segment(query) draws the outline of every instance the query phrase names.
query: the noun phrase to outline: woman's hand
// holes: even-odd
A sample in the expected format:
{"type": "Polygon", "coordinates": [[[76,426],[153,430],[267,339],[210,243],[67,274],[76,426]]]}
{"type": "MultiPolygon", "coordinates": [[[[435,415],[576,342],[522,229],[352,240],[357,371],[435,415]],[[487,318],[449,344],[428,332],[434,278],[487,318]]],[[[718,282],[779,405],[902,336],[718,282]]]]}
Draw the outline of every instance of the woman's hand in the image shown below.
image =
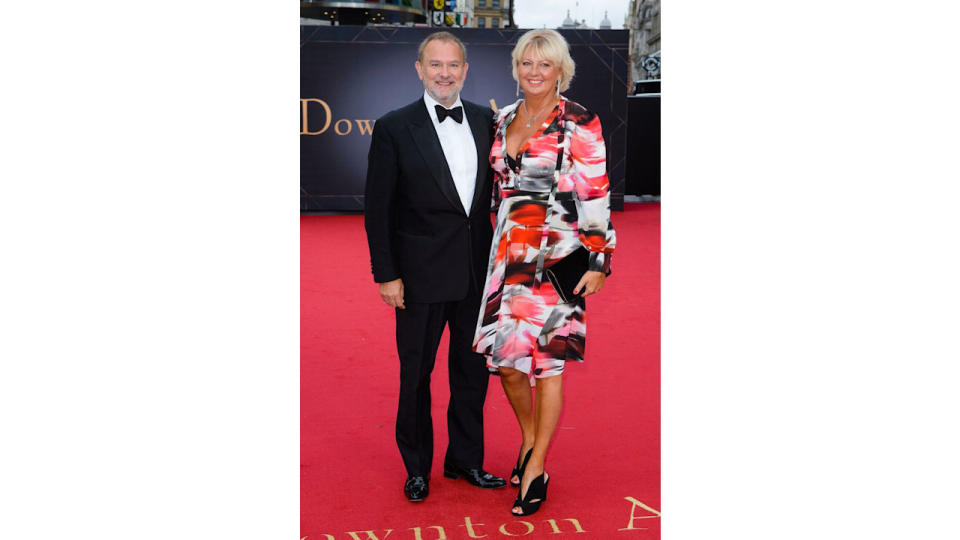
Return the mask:
{"type": "Polygon", "coordinates": [[[587,271],[574,289],[574,294],[579,293],[582,289],[582,296],[586,297],[587,296],[598,292],[605,286],[606,273],[595,271],[587,271]]]}

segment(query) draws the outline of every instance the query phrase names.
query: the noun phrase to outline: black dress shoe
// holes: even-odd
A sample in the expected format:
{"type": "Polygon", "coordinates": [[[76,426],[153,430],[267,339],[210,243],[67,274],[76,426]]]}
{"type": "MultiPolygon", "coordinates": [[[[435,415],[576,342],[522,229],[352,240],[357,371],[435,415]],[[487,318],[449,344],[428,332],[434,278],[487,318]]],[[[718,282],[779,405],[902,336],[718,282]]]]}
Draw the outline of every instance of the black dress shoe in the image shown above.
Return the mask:
{"type": "Polygon", "coordinates": [[[457,479],[462,476],[471,484],[477,487],[488,489],[494,489],[503,487],[507,484],[504,479],[493,475],[481,469],[464,469],[454,465],[444,464],[444,475],[446,478],[457,479]]]}
{"type": "Polygon", "coordinates": [[[404,487],[404,492],[410,502],[421,502],[426,498],[429,492],[428,482],[424,476],[411,476],[406,481],[404,487]]]}

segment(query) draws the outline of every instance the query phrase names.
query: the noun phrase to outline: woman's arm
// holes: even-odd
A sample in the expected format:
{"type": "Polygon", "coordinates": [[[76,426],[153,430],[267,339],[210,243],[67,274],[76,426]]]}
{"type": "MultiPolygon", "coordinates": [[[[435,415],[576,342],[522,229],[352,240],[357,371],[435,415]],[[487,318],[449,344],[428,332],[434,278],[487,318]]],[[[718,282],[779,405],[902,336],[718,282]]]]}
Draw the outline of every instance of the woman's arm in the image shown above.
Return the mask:
{"type": "Polygon", "coordinates": [[[588,270],[609,275],[611,258],[616,244],[616,234],[610,220],[610,205],[609,182],[606,169],[606,152],[599,118],[591,112],[583,111],[572,124],[570,131],[570,178],[574,185],[575,199],[578,216],[578,233],[580,242],[590,253],[588,270]]]}

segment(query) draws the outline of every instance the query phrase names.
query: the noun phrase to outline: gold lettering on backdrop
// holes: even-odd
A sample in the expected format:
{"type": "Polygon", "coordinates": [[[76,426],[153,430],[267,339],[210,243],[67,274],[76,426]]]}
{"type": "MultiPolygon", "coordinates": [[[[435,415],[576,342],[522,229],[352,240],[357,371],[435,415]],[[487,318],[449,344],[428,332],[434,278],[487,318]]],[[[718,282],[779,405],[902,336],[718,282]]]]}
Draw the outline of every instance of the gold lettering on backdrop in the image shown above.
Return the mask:
{"type": "Polygon", "coordinates": [[[624,499],[632,503],[630,517],[627,527],[625,528],[617,529],[620,531],[641,529],[634,526],[634,520],[641,519],[658,518],[661,514],[656,510],[650,507],[633,497],[628,496],[624,499]],[[635,510],[639,507],[654,514],[655,515],[641,515],[635,516],[635,510]]]}
{"type": "MultiPolygon", "coordinates": [[[[507,531],[506,528],[507,523],[502,524],[499,528],[499,531],[503,534],[507,536],[519,536],[526,535],[532,533],[534,529],[534,525],[528,522],[520,520],[514,522],[523,524],[527,527],[527,531],[523,533],[518,534],[514,534],[507,531]]],[[[507,522],[510,523],[515,523],[513,522],[507,522]]]]}
{"type": "Polygon", "coordinates": [[[341,136],[349,134],[352,128],[352,125],[349,120],[345,119],[341,119],[336,122],[334,126],[334,130],[336,134],[341,136]],[[340,124],[345,122],[347,127],[345,131],[341,131],[340,124]]]}
{"type": "Polygon", "coordinates": [[[349,119],[343,118],[333,121],[333,113],[331,108],[328,103],[321,99],[317,98],[301,98],[301,135],[319,135],[325,133],[333,122],[335,135],[344,136],[350,134],[355,123],[360,135],[371,135],[376,121],[371,119],[349,119]],[[318,130],[312,132],[309,119],[311,110],[309,104],[311,103],[318,103],[323,109],[324,116],[323,126],[318,130]]]}
{"type": "Polygon", "coordinates": [[[371,120],[364,120],[356,119],[354,120],[361,135],[367,135],[372,134],[371,120]]]}
{"type": "Polygon", "coordinates": [[[471,518],[468,516],[466,516],[464,525],[463,525],[466,529],[470,538],[482,538],[488,536],[487,534],[481,535],[475,535],[476,531],[474,529],[475,526],[481,526],[485,524],[481,523],[472,523],[471,518]]]}
{"type": "MultiPolygon", "coordinates": [[[[576,533],[582,533],[586,532],[581,526],[578,520],[574,518],[565,518],[563,519],[572,523],[576,529],[576,533]]],[[[552,519],[545,520],[551,527],[553,531],[553,534],[561,534],[562,532],[557,525],[556,520],[552,519]]]]}
{"type": "MultiPolygon", "coordinates": [[[[351,119],[342,118],[334,122],[332,109],[324,100],[317,98],[301,98],[301,135],[319,135],[325,133],[330,127],[331,123],[333,123],[335,135],[344,136],[350,134],[354,123],[360,135],[371,135],[376,121],[369,119],[351,119]],[[317,103],[322,107],[324,115],[324,119],[322,127],[316,131],[311,131],[309,119],[310,108],[309,103],[317,103]]],[[[491,98],[489,101],[494,113],[498,113],[498,108],[494,99],[491,98]]]]}
{"type": "Polygon", "coordinates": [[[301,98],[301,135],[318,135],[323,133],[329,128],[332,117],[332,113],[328,104],[323,100],[316,98],[301,98]],[[313,132],[309,131],[308,108],[308,103],[315,102],[320,104],[324,110],[325,114],[325,121],[323,126],[319,131],[313,132]]]}
{"type": "MultiPolygon", "coordinates": [[[[346,532],[355,540],[362,540],[358,535],[358,533],[363,532],[367,534],[367,540],[382,540],[371,530],[366,531],[346,532]]],[[[383,539],[386,539],[392,531],[394,529],[387,529],[383,539]]]]}
{"type": "MultiPolygon", "coordinates": [[[[439,535],[436,540],[446,540],[447,538],[444,528],[441,526],[428,526],[427,529],[431,528],[439,530],[439,535]]],[[[421,527],[416,527],[409,529],[414,531],[416,540],[423,540],[421,533],[421,527]]]]}

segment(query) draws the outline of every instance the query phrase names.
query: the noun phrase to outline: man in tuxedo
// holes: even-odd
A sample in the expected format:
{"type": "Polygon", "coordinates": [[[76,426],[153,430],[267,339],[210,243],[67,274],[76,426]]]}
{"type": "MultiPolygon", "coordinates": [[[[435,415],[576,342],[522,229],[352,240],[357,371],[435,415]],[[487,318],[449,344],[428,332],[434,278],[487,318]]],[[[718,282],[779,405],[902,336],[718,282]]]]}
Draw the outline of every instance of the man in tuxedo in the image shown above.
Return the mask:
{"type": "Polygon", "coordinates": [[[423,501],[428,494],[433,451],[430,378],[444,325],[450,329],[449,364],[450,399],[447,410],[449,441],[444,461],[444,476],[455,479],[461,477],[481,488],[502,488],[506,481],[483,470],[483,406],[490,376],[482,356],[471,351],[492,237],[490,214],[492,178],[488,157],[493,137],[493,114],[490,109],[459,99],[468,68],[464,44],[451,33],[437,31],[420,44],[415,68],[426,89],[422,98],[377,120],[373,129],[365,191],[365,222],[374,278],[383,301],[395,309],[397,346],[400,364],[400,390],[395,437],[408,475],[403,489],[409,501],[423,501]]]}

